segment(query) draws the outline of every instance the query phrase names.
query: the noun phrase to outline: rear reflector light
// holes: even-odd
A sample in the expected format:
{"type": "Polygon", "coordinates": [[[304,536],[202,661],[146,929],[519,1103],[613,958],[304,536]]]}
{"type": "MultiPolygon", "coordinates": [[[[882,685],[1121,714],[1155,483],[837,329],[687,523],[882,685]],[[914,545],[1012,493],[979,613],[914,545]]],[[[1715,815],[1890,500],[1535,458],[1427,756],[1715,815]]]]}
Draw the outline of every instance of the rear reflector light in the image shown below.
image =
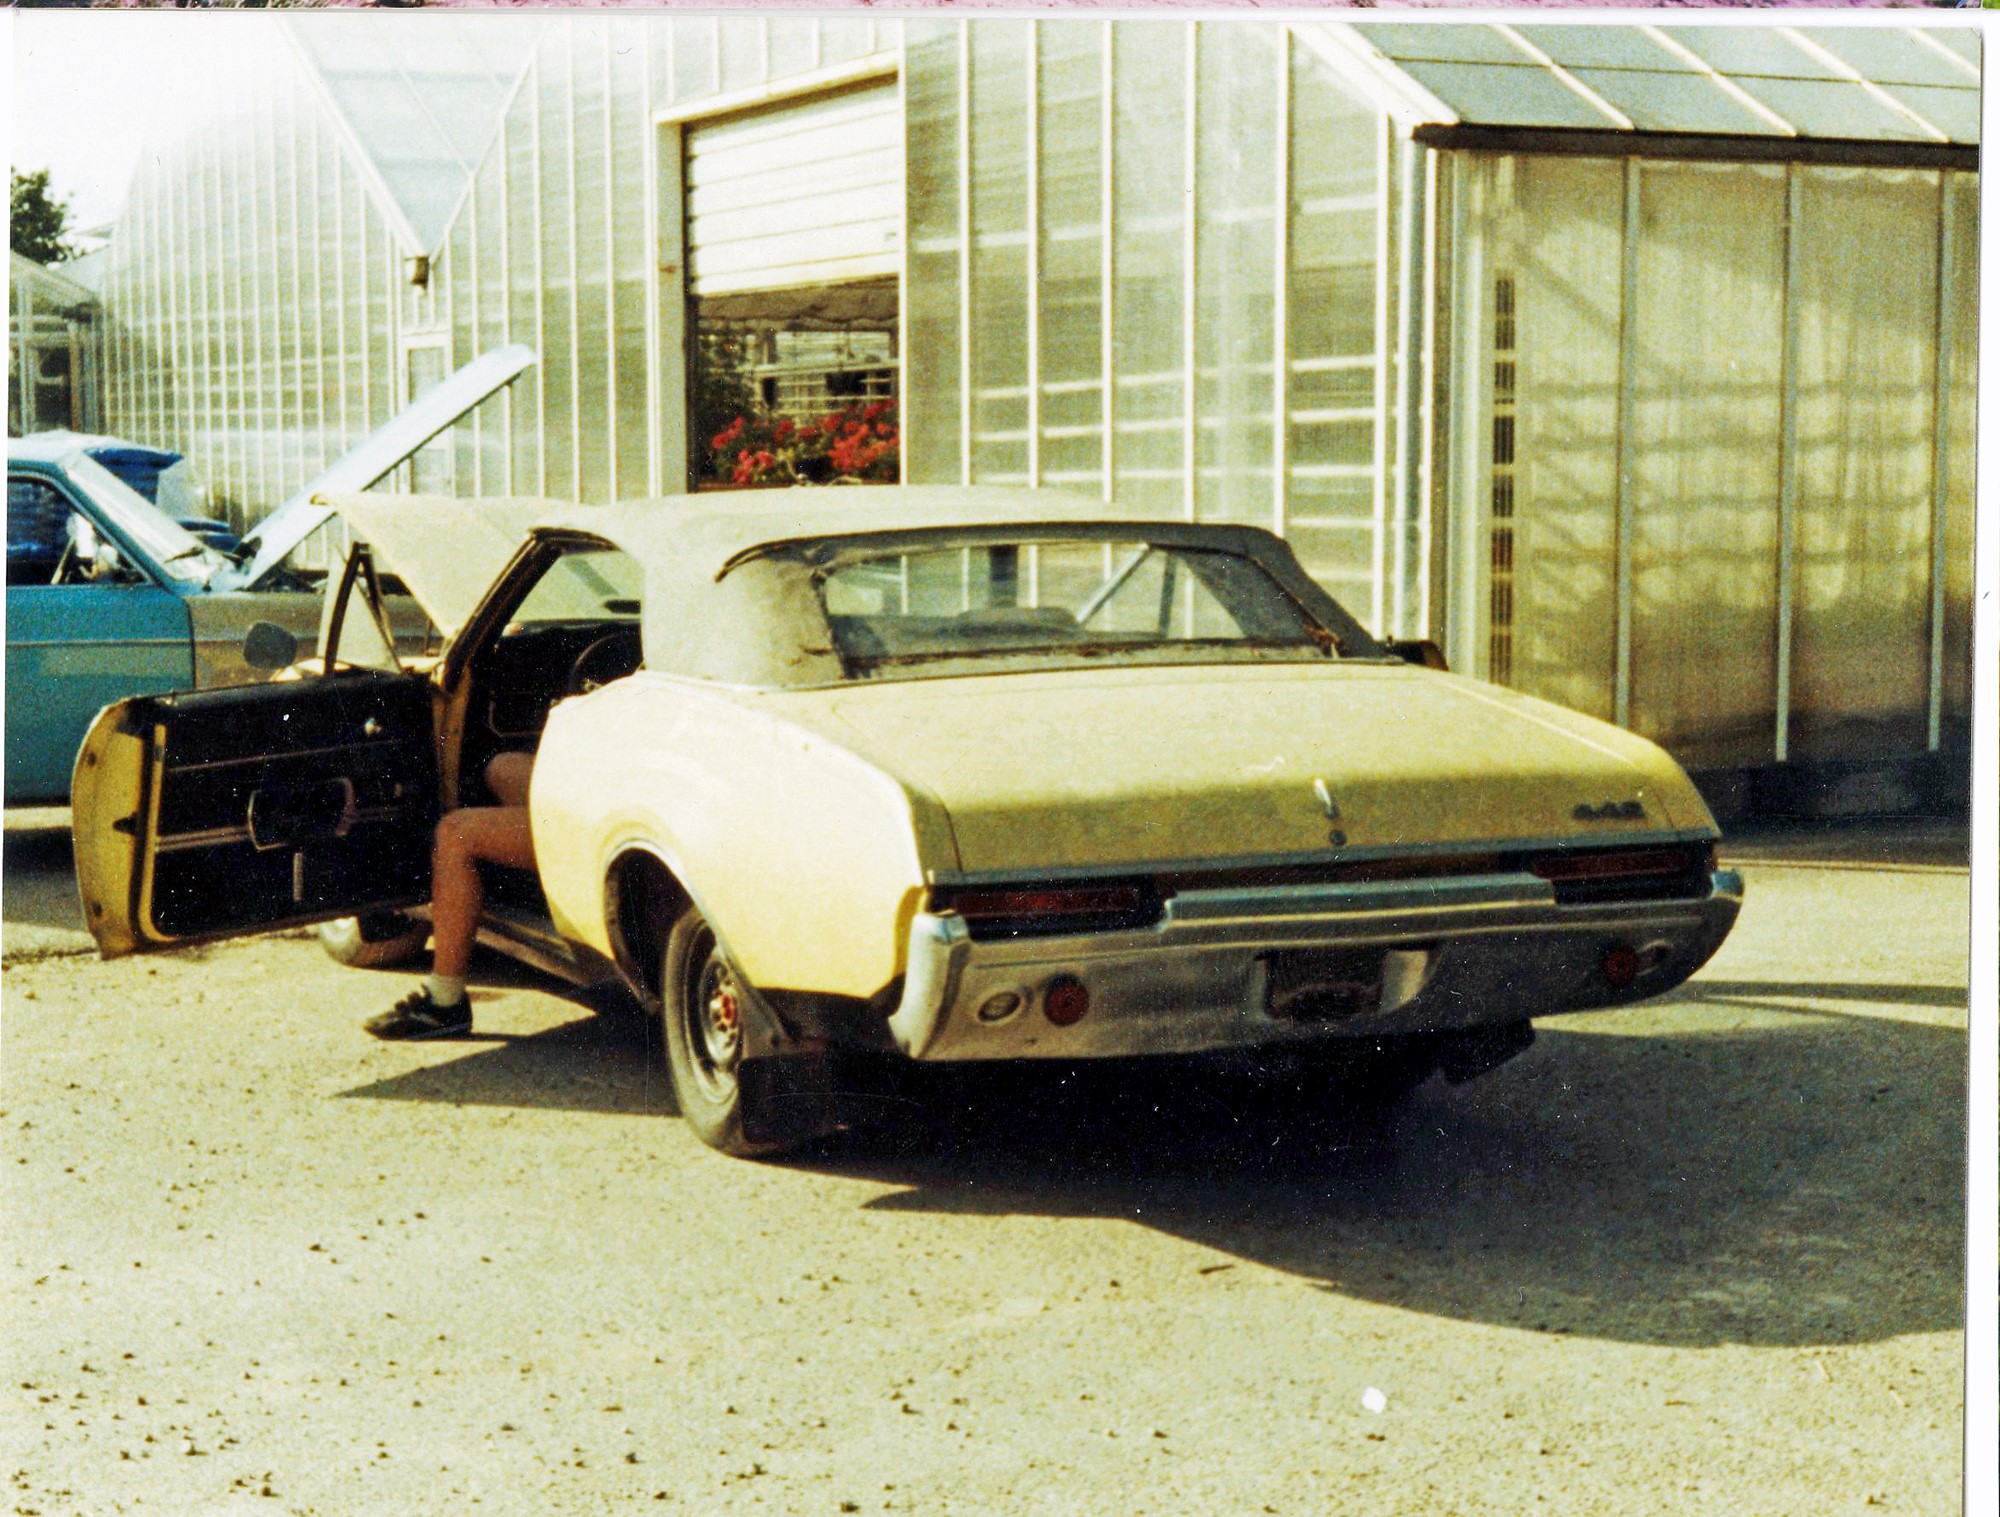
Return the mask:
{"type": "Polygon", "coordinates": [[[963,892],[953,897],[952,906],[970,922],[1003,919],[1017,920],[1041,917],[1122,915],[1138,911],[1146,901],[1143,893],[1135,886],[989,890],[963,892]]]}
{"type": "Polygon", "coordinates": [[[1161,909],[1159,895],[1143,883],[1097,883],[1071,886],[1049,885],[988,887],[941,892],[933,899],[934,909],[957,911],[975,938],[1052,935],[1141,929],[1157,922],[1161,909]]]}
{"type": "Polygon", "coordinates": [[[1529,860],[1528,867],[1533,874],[1551,881],[1601,881],[1680,877],[1712,865],[1712,851],[1704,847],[1673,846],[1652,848],[1578,851],[1537,855],[1529,860]]]}
{"type": "Polygon", "coordinates": [[[1044,1013],[1050,1022],[1059,1027],[1070,1027],[1081,1021],[1089,1009],[1089,994],[1084,984],[1074,976],[1062,975],[1052,980],[1044,994],[1044,1013]]]}
{"type": "Polygon", "coordinates": [[[1605,949],[1600,960],[1600,970],[1606,985],[1615,990],[1627,989],[1637,978],[1642,965],[1637,951],[1626,944],[1614,944],[1605,949]]]}

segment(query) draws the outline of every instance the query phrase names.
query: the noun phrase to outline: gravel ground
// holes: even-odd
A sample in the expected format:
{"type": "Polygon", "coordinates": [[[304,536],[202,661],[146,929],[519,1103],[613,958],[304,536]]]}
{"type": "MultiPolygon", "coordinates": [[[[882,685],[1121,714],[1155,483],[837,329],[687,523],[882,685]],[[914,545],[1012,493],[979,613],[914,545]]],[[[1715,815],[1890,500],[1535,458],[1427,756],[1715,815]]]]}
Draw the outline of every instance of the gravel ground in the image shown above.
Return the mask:
{"type": "Polygon", "coordinates": [[[527,974],[487,965],[473,1039],[420,1046],[375,1045],[355,1025],[402,991],[404,978],[336,969],[296,934],[107,965],[76,951],[60,833],[29,815],[7,824],[5,955],[3,1477],[17,1513],[707,1512],[1573,1514],[1943,1514],[1961,1510],[1967,880],[1958,833],[1780,834],[1747,847],[1750,901],[1735,937],[1693,986],[1647,1008],[1549,1020],[1529,1054],[1474,1085],[1420,1089],[1386,1143],[1304,1159],[1272,1154],[1245,1121],[1247,1096],[1173,1078],[996,1089],[941,1135],[850,1142],[769,1166],[709,1154],[676,1121],[655,1055],[527,974]]]}

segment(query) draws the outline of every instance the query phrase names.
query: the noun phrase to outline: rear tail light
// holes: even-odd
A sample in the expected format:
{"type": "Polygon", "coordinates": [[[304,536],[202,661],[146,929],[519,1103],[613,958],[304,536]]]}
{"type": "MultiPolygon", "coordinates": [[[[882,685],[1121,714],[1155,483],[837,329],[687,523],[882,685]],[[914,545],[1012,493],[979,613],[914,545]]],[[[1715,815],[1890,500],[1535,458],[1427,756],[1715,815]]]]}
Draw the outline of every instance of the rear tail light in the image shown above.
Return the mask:
{"type": "Polygon", "coordinates": [[[1528,871],[1554,884],[1558,902],[1585,901],[1685,895],[1701,889],[1714,866],[1714,845],[1705,843],[1626,848],[1568,850],[1535,855],[1525,860],[1528,871]]]}
{"type": "Polygon", "coordinates": [[[1712,858],[1712,851],[1685,846],[1579,851],[1539,855],[1529,861],[1530,871],[1548,880],[1599,880],[1667,877],[1690,873],[1705,862],[1700,855],[1705,852],[1712,858]]]}
{"type": "Polygon", "coordinates": [[[1146,886],[1130,884],[1011,887],[959,890],[936,898],[937,908],[954,910],[965,920],[974,938],[1104,931],[1144,927],[1158,920],[1160,904],[1156,893],[1146,886]]]}

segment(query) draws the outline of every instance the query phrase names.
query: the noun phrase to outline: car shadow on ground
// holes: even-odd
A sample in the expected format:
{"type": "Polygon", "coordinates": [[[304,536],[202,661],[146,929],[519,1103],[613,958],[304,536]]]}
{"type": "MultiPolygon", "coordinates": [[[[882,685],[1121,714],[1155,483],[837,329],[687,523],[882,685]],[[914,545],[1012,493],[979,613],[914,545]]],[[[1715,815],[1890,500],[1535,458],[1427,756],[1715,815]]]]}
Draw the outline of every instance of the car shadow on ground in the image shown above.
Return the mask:
{"type": "MultiPolygon", "coordinates": [[[[467,1049],[464,1057],[416,1069],[343,1092],[346,1098],[433,1101],[459,1105],[497,1105],[632,1115],[679,1115],[653,1030],[643,1021],[637,1006],[609,987],[579,989],[484,947],[476,953],[467,985],[475,1020],[472,1034],[437,1046],[467,1049]],[[493,1033],[482,1026],[481,1008],[501,994],[521,988],[539,991],[569,1003],[577,1017],[541,1032],[526,1034],[493,1033]]],[[[392,998],[408,988],[408,973],[381,977],[392,998]]]]}
{"type": "MultiPolygon", "coordinates": [[[[1961,1326],[1967,1047],[1964,1032],[1925,1021],[1924,1009],[1963,1006],[1957,987],[1698,981],[1662,1001],[1672,1030],[1636,1034],[1552,1018],[1529,1053],[1489,1077],[1457,1089],[1433,1079],[1383,1127],[1362,1123],[1319,1145],[1294,1141],[1308,1119],[1280,1084],[1219,1085],[1180,1066],[1009,1068],[958,1074],[916,1091],[928,1120],[839,1138],[780,1161],[792,1169],[890,1186],[864,1204],[880,1211],[1126,1218],[1360,1300],[1498,1326],[1666,1345],[1835,1346],[1961,1326]],[[1852,1001],[1914,1009],[1891,1016],[1824,1009],[1852,1001]]],[[[672,1113],[665,1071],[641,1034],[592,1017],[349,1092],[350,1096],[672,1113]]]]}
{"type": "Polygon", "coordinates": [[[33,811],[9,811],[0,850],[4,850],[4,881],[0,883],[0,900],[4,900],[4,927],[85,930],[78,900],[68,812],[46,808],[33,811]]]}

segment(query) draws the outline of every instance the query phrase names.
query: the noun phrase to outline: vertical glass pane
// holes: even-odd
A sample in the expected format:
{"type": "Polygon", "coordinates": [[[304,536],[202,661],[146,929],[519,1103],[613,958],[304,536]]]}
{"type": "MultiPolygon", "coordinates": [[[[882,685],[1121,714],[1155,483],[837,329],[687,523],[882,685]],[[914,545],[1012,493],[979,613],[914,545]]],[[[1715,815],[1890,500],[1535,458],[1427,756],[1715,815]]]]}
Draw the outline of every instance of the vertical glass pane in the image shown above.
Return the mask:
{"type": "Polygon", "coordinates": [[[576,309],[576,272],[572,255],[573,221],[576,211],[571,181],[576,155],[571,130],[571,59],[569,46],[545,52],[539,94],[541,356],[539,366],[545,400],[541,441],[545,468],[543,492],[567,500],[578,496],[574,393],[578,375],[571,359],[576,309]]]}
{"type": "MultiPolygon", "coordinates": [[[[539,206],[533,137],[535,118],[533,102],[539,91],[538,81],[532,77],[505,125],[502,149],[507,173],[507,235],[508,323],[510,335],[540,349],[539,206]]],[[[540,360],[508,388],[511,433],[510,492],[521,494],[542,494],[540,406],[543,366],[540,360]]]]}
{"type": "Polygon", "coordinates": [[[575,133],[572,146],[575,187],[573,206],[577,342],[574,380],[577,400],[576,447],[579,459],[581,499],[601,502],[616,497],[613,468],[614,418],[610,387],[613,380],[610,297],[610,173],[607,130],[608,86],[607,38],[580,29],[572,34],[570,111],[575,133]]]}
{"type": "Polygon", "coordinates": [[[1777,570],[1783,333],[1785,174],[1781,166],[1651,164],[1642,169],[1633,414],[1629,420],[1633,494],[1631,726],[1696,767],[1769,763],[1775,756],[1777,570]]]}
{"type": "Polygon", "coordinates": [[[1027,182],[1028,152],[1026,105],[1030,83],[1029,24],[1016,21],[978,21],[971,23],[971,131],[970,162],[972,310],[972,478],[982,483],[1029,483],[1028,394],[1027,182]]]}
{"type": "MultiPolygon", "coordinates": [[[[505,188],[505,154],[497,143],[486,159],[475,182],[474,196],[477,260],[475,279],[478,351],[486,352],[509,341],[506,305],[505,188]]],[[[497,398],[480,406],[476,420],[477,467],[472,479],[481,493],[507,492],[506,420],[508,401],[497,398]]]]}
{"type": "Polygon", "coordinates": [[[1818,760],[1921,747],[1927,742],[1938,177],[1920,171],[1803,167],[1797,302],[1798,504],[1790,757],[1818,760]]]}
{"type": "Polygon", "coordinates": [[[1948,749],[1963,753],[1970,739],[1972,684],[1973,549],[1978,327],[1978,176],[1956,172],[1946,174],[1946,233],[1950,246],[1951,283],[1944,292],[1946,324],[1950,333],[1948,404],[1944,421],[1946,484],[1942,739],[1948,749]]]}
{"type": "Polygon", "coordinates": [[[1493,165],[1494,261],[1484,296],[1494,330],[1491,428],[1491,678],[1606,720],[1613,715],[1616,619],[1615,568],[1624,166],[1616,161],[1506,156],[1493,165]]]}
{"type": "Polygon", "coordinates": [[[1103,329],[1102,252],[1107,210],[1102,198],[1104,26],[1083,20],[1050,20],[1039,25],[1038,171],[1039,175],[1039,300],[1040,480],[1049,485],[1103,490],[1103,329]]]}
{"type": "Polygon", "coordinates": [[[1366,614],[1374,599],[1375,531],[1374,499],[1376,346],[1377,220],[1381,195],[1377,114],[1352,95],[1309,50],[1293,48],[1289,179],[1290,217],[1287,281],[1287,534],[1308,571],[1343,603],[1366,614]]]}
{"type": "MultiPolygon", "coordinates": [[[[476,201],[462,207],[448,236],[443,268],[432,280],[445,294],[445,305],[451,317],[447,372],[477,357],[477,315],[478,269],[474,259],[472,235],[477,216],[476,201]]],[[[455,456],[453,477],[460,492],[471,493],[477,485],[476,422],[471,417],[449,429],[450,442],[455,456]]]]}
{"type": "Polygon", "coordinates": [[[323,471],[343,450],[337,437],[340,417],[338,329],[339,318],[336,273],[340,250],[333,238],[333,206],[329,156],[329,135],[322,123],[314,121],[307,133],[304,149],[308,159],[307,189],[313,280],[312,304],[316,358],[315,372],[313,473],[323,471]]]}
{"type": "Polygon", "coordinates": [[[906,271],[908,351],[905,472],[910,483],[957,483],[960,479],[960,292],[959,22],[911,21],[904,73],[906,137],[905,177],[909,234],[906,271]]]}
{"type": "Polygon", "coordinates": [[[1278,59],[1279,34],[1262,27],[1212,23],[1199,29],[1197,51],[1196,316],[1196,508],[1199,518],[1269,524],[1273,519],[1274,314],[1278,59]]]}
{"type": "Polygon", "coordinates": [[[650,256],[645,213],[645,155],[639,150],[651,128],[646,104],[642,38],[651,25],[621,21],[612,23],[612,134],[607,148],[612,200],[612,257],[617,468],[613,493],[619,498],[638,498],[650,493],[648,413],[650,387],[646,355],[647,266],[650,256]]]}
{"type": "Polygon", "coordinates": [[[301,228],[302,196],[297,135],[300,124],[295,98],[287,94],[282,101],[270,147],[274,160],[276,262],[282,317],[280,326],[283,408],[280,484],[274,505],[310,478],[306,463],[306,375],[308,362],[317,364],[317,352],[309,352],[304,320],[309,312],[306,262],[301,228]]]}
{"type": "Polygon", "coordinates": [[[1120,21],[1113,26],[1114,70],[1114,494],[1122,500],[1178,509],[1184,498],[1187,463],[1184,446],[1185,390],[1183,370],[1185,231],[1190,208],[1184,190],[1187,123],[1187,24],[1178,22],[1120,21]]]}

